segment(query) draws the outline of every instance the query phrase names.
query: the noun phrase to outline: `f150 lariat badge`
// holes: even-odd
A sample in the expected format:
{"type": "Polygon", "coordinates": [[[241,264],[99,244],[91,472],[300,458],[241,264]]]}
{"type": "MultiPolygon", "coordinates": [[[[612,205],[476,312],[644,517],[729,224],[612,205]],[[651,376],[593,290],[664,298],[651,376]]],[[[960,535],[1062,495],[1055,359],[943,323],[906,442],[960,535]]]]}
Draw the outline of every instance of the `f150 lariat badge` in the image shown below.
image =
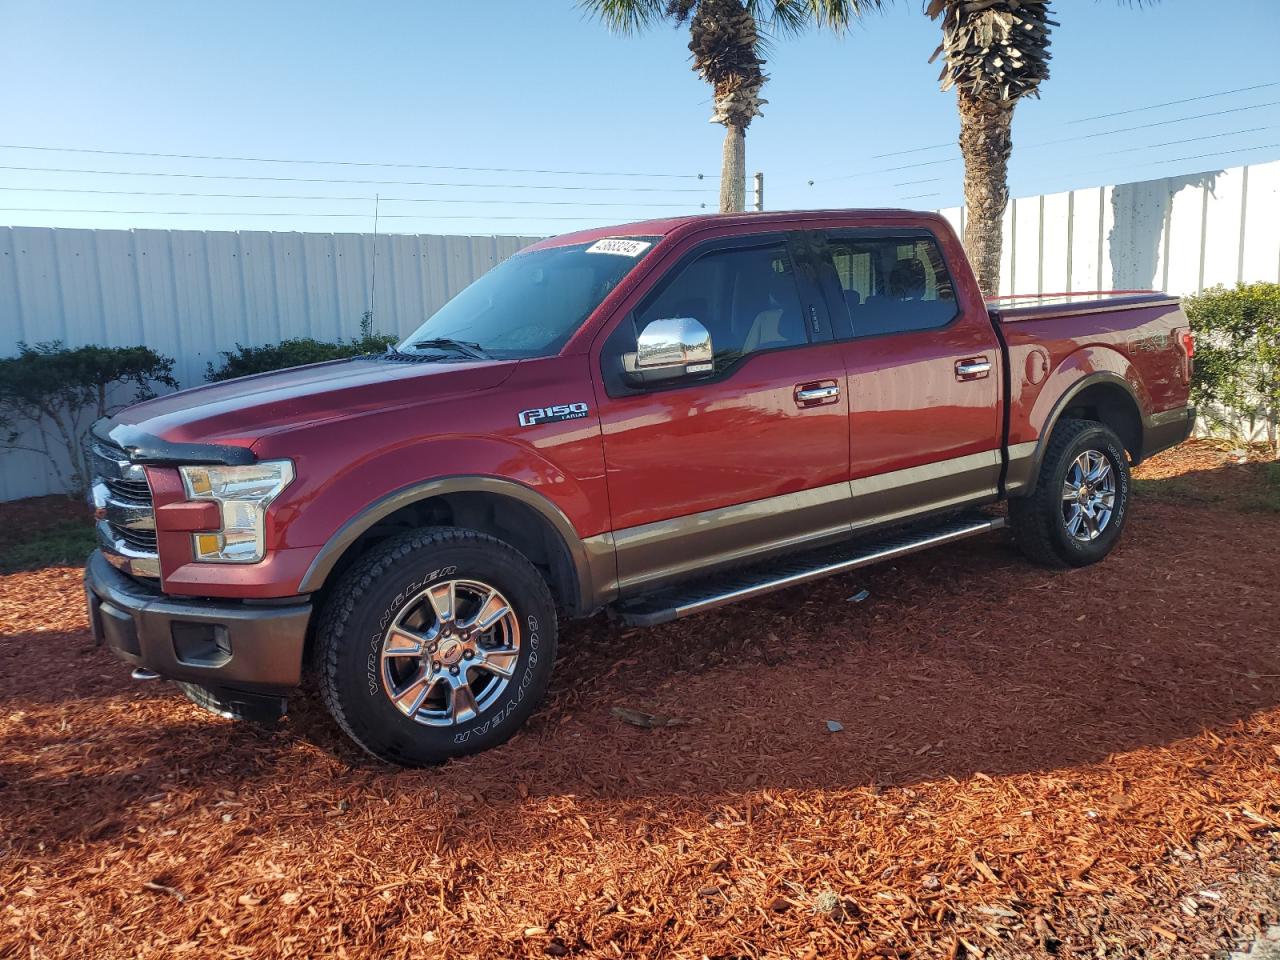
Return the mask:
{"type": "Polygon", "coordinates": [[[585,418],[588,413],[588,405],[584,402],[575,402],[525,410],[520,412],[518,416],[519,424],[523,427],[569,420],[585,418]]]}

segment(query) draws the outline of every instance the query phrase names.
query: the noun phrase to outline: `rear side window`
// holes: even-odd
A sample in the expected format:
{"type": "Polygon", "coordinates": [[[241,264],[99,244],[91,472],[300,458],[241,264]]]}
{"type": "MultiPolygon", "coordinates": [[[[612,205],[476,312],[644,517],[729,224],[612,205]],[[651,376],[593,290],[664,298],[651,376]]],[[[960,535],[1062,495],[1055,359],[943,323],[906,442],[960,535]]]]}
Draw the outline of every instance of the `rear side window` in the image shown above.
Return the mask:
{"type": "Polygon", "coordinates": [[[809,342],[792,260],[783,245],[713,252],[703,255],[670,277],[635,313],[635,332],[654,320],[676,317],[693,317],[710,331],[717,371],[725,369],[741,357],[763,350],[802,345],[809,342]]]}
{"type": "Polygon", "coordinates": [[[856,238],[830,238],[828,242],[831,258],[848,311],[854,338],[933,329],[947,325],[958,314],[955,293],[939,247],[933,237],[885,237],[861,236],[856,238]]]}

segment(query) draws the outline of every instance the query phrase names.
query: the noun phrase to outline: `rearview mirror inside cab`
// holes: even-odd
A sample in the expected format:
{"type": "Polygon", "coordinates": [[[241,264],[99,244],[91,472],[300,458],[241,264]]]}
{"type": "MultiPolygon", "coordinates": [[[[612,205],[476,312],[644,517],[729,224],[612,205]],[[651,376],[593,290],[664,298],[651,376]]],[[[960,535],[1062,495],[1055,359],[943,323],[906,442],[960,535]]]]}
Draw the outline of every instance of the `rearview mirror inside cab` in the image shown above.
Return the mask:
{"type": "Polygon", "coordinates": [[[637,351],[622,354],[623,371],[628,380],[634,384],[650,384],[691,376],[706,375],[714,372],[712,339],[709,332],[701,322],[691,317],[653,319],[637,334],[637,351]]]}

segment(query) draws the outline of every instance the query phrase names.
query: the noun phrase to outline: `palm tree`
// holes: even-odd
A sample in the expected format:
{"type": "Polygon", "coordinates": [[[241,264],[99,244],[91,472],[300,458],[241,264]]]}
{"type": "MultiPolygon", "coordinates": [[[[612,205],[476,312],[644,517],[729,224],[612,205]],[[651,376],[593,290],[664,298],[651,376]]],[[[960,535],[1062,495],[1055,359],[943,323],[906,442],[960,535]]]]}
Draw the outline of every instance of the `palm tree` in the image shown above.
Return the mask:
{"type": "Polygon", "coordinates": [[[1008,203],[1007,170],[1012,147],[1011,128],[1015,105],[1025,96],[1038,96],[1038,85],[1049,77],[1049,30],[1058,24],[1049,18],[1048,0],[926,0],[925,12],[933,19],[942,18],[943,39],[930,62],[942,54],[945,64],[940,78],[943,91],[956,87],[961,125],[959,143],[965,166],[964,191],[967,214],[964,243],[984,296],[996,296],[999,287],[1003,215],[1008,203]]]}
{"type": "Polygon", "coordinates": [[[689,25],[693,68],[713,87],[713,121],[726,126],[720,187],[720,212],[741,212],[745,207],[745,132],[766,101],[759,95],[768,77],[764,72],[763,35],[770,31],[793,34],[812,22],[839,31],[869,9],[878,8],[884,0],[579,0],[580,4],[618,33],[631,34],[662,20],[689,25]]]}

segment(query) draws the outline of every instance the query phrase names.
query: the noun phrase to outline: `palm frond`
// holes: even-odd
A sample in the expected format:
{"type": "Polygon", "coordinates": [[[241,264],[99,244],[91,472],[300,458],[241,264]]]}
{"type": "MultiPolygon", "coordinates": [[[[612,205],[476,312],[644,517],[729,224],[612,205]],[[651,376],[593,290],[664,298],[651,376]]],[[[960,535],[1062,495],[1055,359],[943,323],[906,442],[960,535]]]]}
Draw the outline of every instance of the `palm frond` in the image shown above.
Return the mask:
{"type": "Polygon", "coordinates": [[[812,24],[840,33],[869,12],[881,10],[889,0],[747,0],[747,7],[758,22],[780,35],[797,34],[812,24]]]}
{"type": "Polygon", "coordinates": [[[944,91],[956,86],[968,98],[995,104],[1010,104],[1025,96],[1038,96],[1038,85],[1049,76],[1050,30],[1059,24],[1049,18],[1048,0],[929,0],[924,8],[927,15],[942,18],[943,40],[931,59],[943,56],[945,65],[939,78],[944,91]]]}
{"type": "Polygon", "coordinates": [[[579,7],[600,20],[611,30],[619,34],[628,35],[634,34],[663,20],[668,11],[669,0],[578,0],[579,7]]]}

